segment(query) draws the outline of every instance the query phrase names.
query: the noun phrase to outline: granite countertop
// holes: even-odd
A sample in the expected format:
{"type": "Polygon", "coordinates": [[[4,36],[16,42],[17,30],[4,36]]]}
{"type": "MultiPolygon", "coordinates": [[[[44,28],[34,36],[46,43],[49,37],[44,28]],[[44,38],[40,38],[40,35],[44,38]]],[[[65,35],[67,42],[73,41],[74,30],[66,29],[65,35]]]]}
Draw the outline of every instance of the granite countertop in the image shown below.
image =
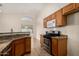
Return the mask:
{"type": "MultiPolygon", "coordinates": [[[[18,37],[12,37],[11,39],[11,37],[7,39],[3,39],[8,41],[1,43],[0,44],[0,52],[4,51],[2,50],[4,49],[13,41],[21,38],[28,37],[32,37],[30,36],[18,36],[20,37],[16,36],[18,37]]],[[[0,38],[0,40],[1,40],[1,39],[0,38]]]]}
{"type": "Polygon", "coordinates": [[[4,43],[1,43],[0,46],[0,54],[3,50],[4,49],[14,40],[10,40],[4,43]]]}
{"type": "Polygon", "coordinates": [[[60,36],[52,36],[52,38],[67,38],[67,35],[62,35],[60,36]]]}
{"type": "Polygon", "coordinates": [[[19,35],[30,35],[30,32],[14,32],[10,33],[12,32],[8,32],[6,33],[0,33],[0,37],[4,36],[8,36],[19,35]]]}

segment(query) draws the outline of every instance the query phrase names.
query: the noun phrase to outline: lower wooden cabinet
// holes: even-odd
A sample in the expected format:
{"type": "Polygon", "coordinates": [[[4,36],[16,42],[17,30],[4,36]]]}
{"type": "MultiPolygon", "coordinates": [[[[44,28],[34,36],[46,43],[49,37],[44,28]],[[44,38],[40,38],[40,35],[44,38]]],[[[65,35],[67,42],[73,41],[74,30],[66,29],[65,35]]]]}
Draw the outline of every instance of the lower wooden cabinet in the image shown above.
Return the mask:
{"type": "Polygon", "coordinates": [[[14,46],[14,55],[17,56],[23,55],[25,51],[23,50],[25,49],[24,46],[24,39],[17,39],[16,41],[15,39],[14,46]]]}
{"type": "Polygon", "coordinates": [[[52,39],[52,54],[54,55],[58,55],[58,41],[54,39],[52,39]]]}
{"type": "Polygon", "coordinates": [[[42,48],[44,44],[44,39],[43,35],[40,35],[40,44],[42,48]]]}
{"type": "Polygon", "coordinates": [[[52,37],[52,55],[57,56],[66,56],[67,54],[67,36],[63,37],[65,36],[60,36],[62,37],[52,37]]]}
{"type": "Polygon", "coordinates": [[[23,38],[15,39],[11,44],[11,49],[12,47],[11,51],[11,55],[14,56],[20,56],[28,53],[27,52],[29,53],[30,51],[31,53],[31,37],[25,37],[23,38]]]}
{"type": "Polygon", "coordinates": [[[25,52],[27,53],[31,52],[31,37],[26,37],[25,40],[25,52]]]}

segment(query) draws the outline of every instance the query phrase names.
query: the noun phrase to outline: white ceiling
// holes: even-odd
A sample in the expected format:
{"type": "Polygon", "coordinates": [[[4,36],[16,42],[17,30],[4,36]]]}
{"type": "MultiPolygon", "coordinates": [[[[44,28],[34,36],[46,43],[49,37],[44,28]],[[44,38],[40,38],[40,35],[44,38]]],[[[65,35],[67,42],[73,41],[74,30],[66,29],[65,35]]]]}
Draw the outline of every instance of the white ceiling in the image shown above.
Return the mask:
{"type": "Polygon", "coordinates": [[[34,18],[35,19],[39,16],[40,12],[49,4],[45,3],[3,3],[1,4],[0,5],[0,13],[2,10],[2,13],[7,14],[24,14],[24,16],[28,16],[32,17],[32,20],[34,18]],[[1,7],[1,5],[2,5],[2,6],[1,7]]]}
{"type": "Polygon", "coordinates": [[[43,7],[44,9],[47,4],[45,3],[3,3],[1,7],[3,10],[2,9],[3,13],[19,13],[20,14],[21,13],[32,14],[36,15],[40,13],[43,9],[43,7]]]}

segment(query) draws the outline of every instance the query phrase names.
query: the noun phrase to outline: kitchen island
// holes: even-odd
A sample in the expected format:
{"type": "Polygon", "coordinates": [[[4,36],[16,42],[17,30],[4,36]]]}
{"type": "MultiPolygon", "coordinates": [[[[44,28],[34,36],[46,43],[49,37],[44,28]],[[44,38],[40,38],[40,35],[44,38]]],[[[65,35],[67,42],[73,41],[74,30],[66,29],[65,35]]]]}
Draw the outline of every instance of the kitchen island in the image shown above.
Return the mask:
{"type": "Polygon", "coordinates": [[[11,33],[11,36],[10,33],[6,34],[2,34],[2,36],[0,33],[0,55],[4,55],[17,56],[23,55],[31,52],[31,38],[30,34],[24,33],[20,32],[22,33],[11,33]]]}

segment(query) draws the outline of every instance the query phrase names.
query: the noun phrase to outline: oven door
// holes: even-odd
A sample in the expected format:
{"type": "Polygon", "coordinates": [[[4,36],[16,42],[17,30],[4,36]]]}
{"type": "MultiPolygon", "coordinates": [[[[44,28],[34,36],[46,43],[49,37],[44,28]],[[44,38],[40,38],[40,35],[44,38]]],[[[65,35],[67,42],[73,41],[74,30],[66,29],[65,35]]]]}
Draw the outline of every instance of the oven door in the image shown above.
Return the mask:
{"type": "Polygon", "coordinates": [[[48,46],[50,46],[50,39],[46,38],[44,38],[44,43],[48,46]]]}
{"type": "Polygon", "coordinates": [[[44,39],[44,48],[47,52],[51,54],[51,39],[45,38],[44,39]]]}

